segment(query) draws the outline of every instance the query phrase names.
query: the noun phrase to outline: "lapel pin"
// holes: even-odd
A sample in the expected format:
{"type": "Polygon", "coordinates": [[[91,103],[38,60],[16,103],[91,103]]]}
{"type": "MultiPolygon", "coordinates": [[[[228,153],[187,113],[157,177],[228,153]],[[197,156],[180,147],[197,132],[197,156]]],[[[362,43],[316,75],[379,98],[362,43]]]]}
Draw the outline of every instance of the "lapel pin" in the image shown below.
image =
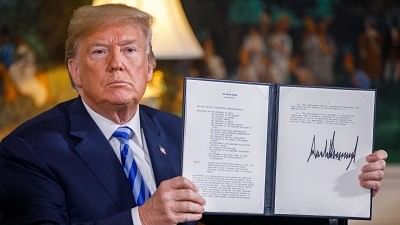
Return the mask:
{"type": "Polygon", "coordinates": [[[163,147],[159,145],[160,152],[164,155],[168,154],[167,153],[165,149],[164,147],[163,149],[163,147]]]}

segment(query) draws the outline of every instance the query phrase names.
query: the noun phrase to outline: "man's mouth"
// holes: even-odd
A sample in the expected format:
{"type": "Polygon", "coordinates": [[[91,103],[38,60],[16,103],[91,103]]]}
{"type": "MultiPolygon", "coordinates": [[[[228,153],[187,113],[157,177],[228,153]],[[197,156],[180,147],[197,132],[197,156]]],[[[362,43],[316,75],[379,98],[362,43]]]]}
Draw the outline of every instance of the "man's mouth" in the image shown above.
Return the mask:
{"type": "Polygon", "coordinates": [[[125,86],[127,85],[132,86],[129,82],[123,81],[113,81],[107,84],[109,85],[106,86],[125,86]]]}
{"type": "Polygon", "coordinates": [[[113,81],[109,83],[109,85],[116,84],[130,84],[128,82],[124,81],[113,81]]]}

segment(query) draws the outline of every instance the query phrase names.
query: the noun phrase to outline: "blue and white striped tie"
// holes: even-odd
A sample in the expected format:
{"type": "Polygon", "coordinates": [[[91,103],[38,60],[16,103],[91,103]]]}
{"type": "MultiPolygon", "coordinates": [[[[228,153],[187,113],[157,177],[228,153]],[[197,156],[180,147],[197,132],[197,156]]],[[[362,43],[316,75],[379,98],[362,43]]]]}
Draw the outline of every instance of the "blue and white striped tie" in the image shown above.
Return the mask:
{"type": "Polygon", "coordinates": [[[120,127],[114,132],[112,136],[118,139],[120,143],[120,148],[121,162],[124,169],[126,175],[131,185],[136,205],[139,206],[143,204],[151,195],[149,190],[143,179],[139,169],[134,159],[132,150],[128,143],[129,139],[133,137],[134,133],[129,127],[123,126],[125,127],[120,127]]]}

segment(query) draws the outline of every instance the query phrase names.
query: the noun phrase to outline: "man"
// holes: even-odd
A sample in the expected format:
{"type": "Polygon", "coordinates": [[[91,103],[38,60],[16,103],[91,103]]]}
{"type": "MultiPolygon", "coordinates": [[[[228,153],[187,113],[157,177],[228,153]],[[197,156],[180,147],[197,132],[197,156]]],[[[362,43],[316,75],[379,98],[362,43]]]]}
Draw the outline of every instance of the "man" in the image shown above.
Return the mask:
{"type": "Polygon", "coordinates": [[[194,185],[185,178],[177,177],[181,168],[179,164],[181,145],[181,123],[176,117],[145,107],[139,107],[139,102],[144,93],[147,82],[151,79],[155,61],[151,48],[150,16],[135,9],[120,5],[98,6],[100,7],[85,6],[77,10],[69,25],[68,36],[66,43],[66,61],[72,81],[80,97],[74,100],[60,104],[51,110],[29,121],[20,127],[2,142],[1,147],[0,177],[2,186],[0,190],[1,202],[3,206],[5,224],[46,223],[54,224],[131,224],[141,220],[143,224],[175,224],[179,222],[200,220],[204,201],[197,193],[194,185]],[[135,149],[140,151],[136,160],[140,171],[152,196],[142,207],[136,207],[129,182],[120,163],[119,142],[112,134],[119,126],[131,128],[135,133],[132,144],[135,149]]]}
{"type": "MultiPolygon", "coordinates": [[[[150,16],[136,9],[121,5],[104,5],[102,6],[83,6],[76,11],[69,25],[65,59],[74,86],[79,94],[78,98],[60,104],[48,111],[26,122],[4,139],[0,146],[0,202],[3,212],[3,224],[134,224],[153,225],[174,224],[198,220],[202,217],[205,201],[197,192],[195,185],[187,179],[179,176],[181,169],[181,121],[177,117],[140,105],[139,102],[144,93],[147,82],[151,79],[155,61],[151,46],[150,16]]],[[[378,191],[383,173],[385,152],[380,152],[369,156],[373,157],[360,178],[364,186],[378,191]]]]}

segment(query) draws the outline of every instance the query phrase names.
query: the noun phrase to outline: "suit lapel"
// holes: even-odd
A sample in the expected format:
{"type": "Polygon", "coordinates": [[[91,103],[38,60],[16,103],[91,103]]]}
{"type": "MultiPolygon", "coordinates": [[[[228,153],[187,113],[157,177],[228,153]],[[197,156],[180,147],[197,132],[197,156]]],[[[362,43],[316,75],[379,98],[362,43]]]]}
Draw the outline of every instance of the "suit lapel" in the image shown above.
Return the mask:
{"type": "Polygon", "coordinates": [[[115,155],[111,146],[87,112],[79,98],[70,107],[71,129],[71,135],[78,137],[81,140],[75,145],[74,149],[109,195],[115,204],[116,208],[120,209],[122,208],[133,207],[133,195],[130,186],[119,161],[115,155]]]}
{"type": "Polygon", "coordinates": [[[156,125],[152,119],[151,115],[148,111],[144,110],[140,106],[140,114],[141,126],[143,129],[151,161],[156,183],[157,188],[162,181],[179,175],[179,170],[174,166],[179,162],[174,162],[175,159],[169,153],[169,151],[177,151],[173,148],[177,148],[167,140],[162,137],[160,128],[156,126],[156,125]]]}

